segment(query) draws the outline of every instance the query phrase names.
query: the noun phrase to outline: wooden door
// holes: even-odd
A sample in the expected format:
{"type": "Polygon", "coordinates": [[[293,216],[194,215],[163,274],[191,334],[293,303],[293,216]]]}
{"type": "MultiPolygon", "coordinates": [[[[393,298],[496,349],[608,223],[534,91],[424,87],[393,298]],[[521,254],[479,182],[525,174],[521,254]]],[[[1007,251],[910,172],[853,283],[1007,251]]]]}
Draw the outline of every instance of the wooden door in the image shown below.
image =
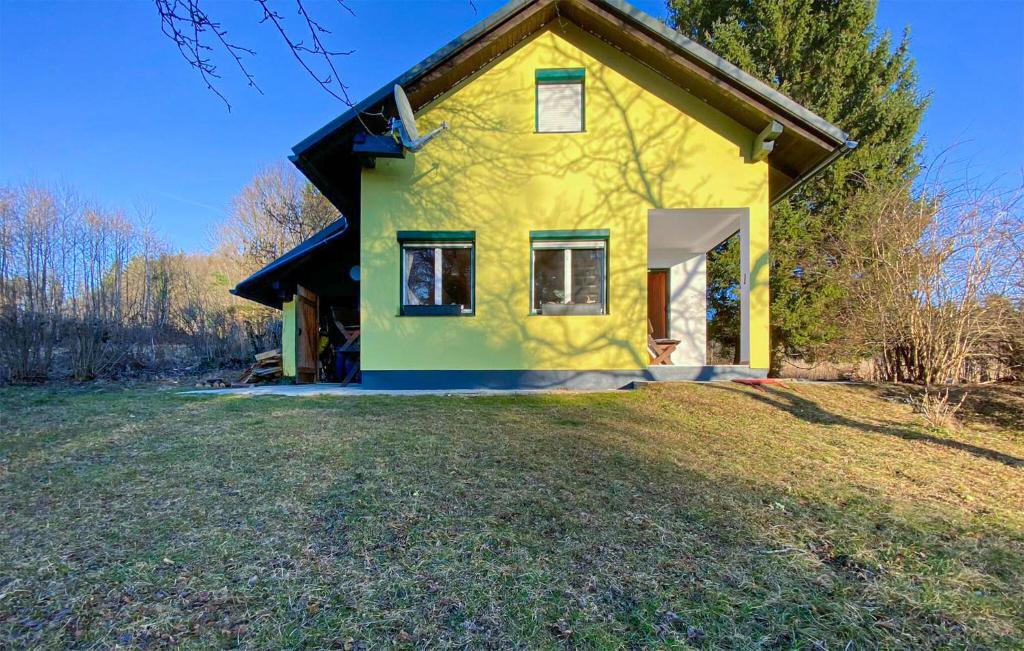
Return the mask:
{"type": "Polygon", "coordinates": [[[658,339],[668,339],[668,309],[669,287],[669,270],[649,270],[647,287],[648,291],[648,318],[653,329],[653,338],[658,339]]]}
{"type": "Polygon", "coordinates": [[[298,287],[296,294],[296,383],[314,383],[317,379],[319,326],[318,321],[318,308],[316,295],[304,288],[298,287]]]}

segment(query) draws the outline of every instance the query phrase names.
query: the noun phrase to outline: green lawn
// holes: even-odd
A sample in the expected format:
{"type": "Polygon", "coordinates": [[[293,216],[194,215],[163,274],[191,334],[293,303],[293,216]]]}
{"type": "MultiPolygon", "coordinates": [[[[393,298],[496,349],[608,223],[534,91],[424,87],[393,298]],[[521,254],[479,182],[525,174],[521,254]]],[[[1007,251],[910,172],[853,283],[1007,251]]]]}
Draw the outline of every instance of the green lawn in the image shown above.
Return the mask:
{"type": "Polygon", "coordinates": [[[5,388],[0,398],[0,647],[123,647],[369,648],[385,646],[800,648],[1020,647],[1024,638],[1024,391],[990,388],[970,402],[974,419],[956,435],[929,430],[890,389],[796,384],[799,391],[687,384],[616,393],[499,397],[256,398],[185,396],[153,386],[129,389],[5,388]]]}

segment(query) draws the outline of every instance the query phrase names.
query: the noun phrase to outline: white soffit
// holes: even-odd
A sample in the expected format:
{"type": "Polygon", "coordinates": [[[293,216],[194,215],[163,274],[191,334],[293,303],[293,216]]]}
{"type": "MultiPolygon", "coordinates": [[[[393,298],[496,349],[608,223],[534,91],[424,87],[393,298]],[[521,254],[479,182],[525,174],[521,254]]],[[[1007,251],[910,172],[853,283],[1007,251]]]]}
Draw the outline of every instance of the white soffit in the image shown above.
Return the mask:
{"type": "Polygon", "coordinates": [[[692,252],[707,252],[739,230],[742,220],[747,214],[747,209],[655,209],[648,212],[648,250],[670,249],[692,252]]]}

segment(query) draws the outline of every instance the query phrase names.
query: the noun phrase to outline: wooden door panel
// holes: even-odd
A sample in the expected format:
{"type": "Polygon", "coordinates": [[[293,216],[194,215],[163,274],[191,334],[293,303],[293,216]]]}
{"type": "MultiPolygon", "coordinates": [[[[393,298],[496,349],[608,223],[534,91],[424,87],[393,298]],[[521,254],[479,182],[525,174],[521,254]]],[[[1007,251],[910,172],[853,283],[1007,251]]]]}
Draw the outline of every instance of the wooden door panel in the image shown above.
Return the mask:
{"type": "Polygon", "coordinates": [[[668,288],[669,272],[665,270],[650,270],[648,274],[648,318],[653,329],[653,338],[658,339],[668,338],[668,298],[669,292],[668,288]]]}
{"type": "Polygon", "coordinates": [[[317,381],[317,346],[319,334],[316,296],[307,290],[296,293],[296,383],[311,383],[317,381]]]}

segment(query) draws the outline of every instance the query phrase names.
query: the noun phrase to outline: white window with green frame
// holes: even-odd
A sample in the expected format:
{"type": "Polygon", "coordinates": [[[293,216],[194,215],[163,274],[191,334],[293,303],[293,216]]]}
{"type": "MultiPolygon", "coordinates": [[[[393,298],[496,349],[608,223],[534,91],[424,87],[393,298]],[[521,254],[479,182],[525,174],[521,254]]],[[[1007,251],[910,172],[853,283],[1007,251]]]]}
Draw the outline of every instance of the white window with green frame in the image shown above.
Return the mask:
{"type": "Polygon", "coordinates": [[[576,133],[585,131],[585,70],[581,68],[541,69],[535,71],[536,91],[536,108],[535,128],[537,133],[576,133]]]}
{"type": "Polygon", "coordinates": [[[569,230],[565,231],[531,231],[531,314],[544,315],[600,315],[608,313],[607,287],[607,264],[608,230],[569,230]]]}
{"type": "Polygon", "coordinates": [[[452,316],[473,315],[475,310],[475,233],[471,231],[399,231],[401,278],[401,316],[452,316]]]}

